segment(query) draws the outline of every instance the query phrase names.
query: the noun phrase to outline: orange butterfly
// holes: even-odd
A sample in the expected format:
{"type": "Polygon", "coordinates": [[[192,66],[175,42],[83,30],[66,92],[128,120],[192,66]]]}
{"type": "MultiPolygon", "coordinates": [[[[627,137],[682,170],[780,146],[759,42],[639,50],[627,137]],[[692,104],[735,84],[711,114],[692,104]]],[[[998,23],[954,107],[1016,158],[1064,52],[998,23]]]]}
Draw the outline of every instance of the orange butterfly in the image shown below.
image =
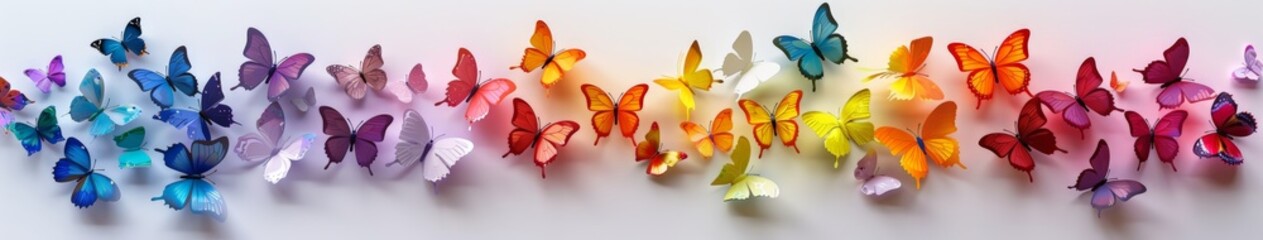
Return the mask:
{"type": "Polygon", "coordinates": [[[920,189],[921,181],[928,173],[926,163],[928,158],[943,167],[959,166],[963,169],[967,167],[960,163],[960,146],[958,140],[948,136],[958,130],[955,123],[957,106],[954,102],[948,101],[941,104],[932,111],[925,122],[920,134],[915,136],[911,133],[891,127],[882,127],[877,129],[875,133],[875,139],[889,149],[892,155],[901,156],[900,164],[908,174],[918,181],[916,185],[920,189]]]}
{"type": "Polygon", "coordinates": [[[594,112],[591,123],[597,135],[595,146],[601,138],[609,136],[614,125],[619,125],[623,136],[629,138],[634,146],[636,142],[634,135],[638,128],[640,119],[636,112],[642,110],[643,106],[643,101],[648,88],[648,84],[639,84],[634,86],[629,89],[619,98],[619,102],[616,105],[609,94],[597,86],[590,84],[582,84],[581,89],[586,97],[587,105],[589,110],[594,112]]]}
{"type": "Polygon", "coordinates": [[[1129,81],[1121,80],[1117,77],[1116,72],[1111,72],[1111,80],[1110,85],[1113,90],[1118,94],[1122,94],[1128,86],[1130,82],[1129,81]]]}
{"type": "Polygon", "coordinates": [[[575,64],[586,57],[586,53],[582,50],[578,49],[563,49],[558,52],[554,52],[555,44],[550,29],[544,21],[538,20],[536,24],[536,28],[531,40],[532,47],[524,49],[524,55],[519,66],[510,67],[511,70],[520,69],[528,74],[535,69],[544,69],[540,81],[544,88],[548,89],[559,81],[567,71],[571,70],[575,64]]]}
{"type": "Polygon", "coordinates": [[[890,98],[900,100],[922,99],[935,100],[941,100],[944,96],[942,90],[927,75],[920,72],[924,66],[932,47],[933,37],[925,36],[911,41],[909,45],[900,47],[891,54],[887,70],[883,72],[873,74],[867,77],[862,81],[867,82],[877,78],[897,78],[895,82],[891,84],[890,98]]]}
{"type": "Polygon", "coordinates": [[[968,85],[973,94],[978,98],[978,104],[976,108],[980,108],[982,101],[992,98],[996,84],[1000,85],[1011,94],[1026,92],[1029,96],[1033,96],[1027,88],[1030,81],[1030,70],[1021,62],[1029,58],[1028,43],[1031,32],[1027,29],[1020,29],[1007,37],[994,55],[989,58],[971,46],[961,43],[952,43],[947,46],[955,58],[960,71],[970,73],[967,80],[968,85]]]}
{"type": "Polygon", "coordinates": [[[718,113],[714,119],[710,124],[710,129],[708,130],[700,125],[692,122],[683,122],[680,126],[686,133],[690,141],[694,144],[698,151],[704,158],[708,159],[712,157],[716,148],[723,152],[729,152],[733,146],[734,140],[734,135],[730,132],[733,128],[732,115],[732,108],[726,108],[718,113]]]}
{"type": "Polygon", "coordinates": [[[774,136],[779,136],[784,145],[793,147],[797,153],[799,151],[795,143],[798,137],[798,125],[795,119],[798,118],[802,94],[802,90],[796,90],[787,94],[778,104],[775,108],[774,115],[765,108],[752,100],[744,99],[740,100],[739,104],[746,116],[747,122],[753,126],[753,133],[757,143],[760,147],[760,152],[759,157],[761,158],[764,151],[770,148],[774,136]]]}
{"type": "Polygon", "coordinates": [[[635,160],[638,162],[646,160],[651,160],[645,172],[651,175],[663,175],[670,167],[674,167],[677,163],[688,158],[687,154],[678,151],[670,150],[665,150],[661,148],[659,129],[657,122],[653,122],[649,131],[645,137],[645,141],[639,142],[636,146],[636,156],[635,160]]]}

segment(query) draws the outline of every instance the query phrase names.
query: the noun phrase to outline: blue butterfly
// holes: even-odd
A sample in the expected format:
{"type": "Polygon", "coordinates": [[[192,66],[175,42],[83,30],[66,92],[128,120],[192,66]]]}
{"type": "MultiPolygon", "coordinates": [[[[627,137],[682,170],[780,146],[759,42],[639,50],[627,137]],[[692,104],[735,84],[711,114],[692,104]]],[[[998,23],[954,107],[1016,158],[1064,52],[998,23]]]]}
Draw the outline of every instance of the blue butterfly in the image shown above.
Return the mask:
{"type": "Polygon", "coordinates": [[[26,123],[14,123],[9,125],[9,129],[19,141],[28,154],[30,156],[42,150],[42,141],[46,141],[50,144],[56,144],[64,140],[61,129],[55,116],[56,112],[55,107],[50,105],[41,112],[36,126],[32,126],[26,123]]]}
{"type": "Polygon", "coordinates": [[[118,159],[119,168],[128,168],[147,167],[151,166],[151,159],[143,148],[145,141],[146,131],[144,127],[136,127],[113,138],[115,145],[123,150],[118,159]]]}
{"type": "Polygon", "coordinates": [[[220,75],[217,71],[207,82],[202,92],[201,109],[197,111],[193,110],[173,108],[163,110],[153,117],[154,119],[165,122],[177,128],[186,128],[187,136],[192,140],[210,140],[210,133],[208,127],[211,122],[222,127],[230,127],[230,125],[236,123],[233,119],[232,107],[220,104],[225,98],[221,85],[220,75]]]}
{"type": "Polygon", "coordinates": [[[146,46],[144,40],[139,38],[142,33],[140,22],[141,20],[138,16],[130,21],[125,28],[123,34],[123,40],[119,40],[104,38],[93,41],[90,45],[104,55],[108,56],[110,59],[120,70],[128,64],[126,56],[127,51],[139,56],[147,55],[146,46]]]}
{"type": "Polygon", "coordinates": [[[179,181],[167,185],[161,196],[153,197],[152,202],[161,200],[169,207],[177,211],[187,208],[195,214],[206,214],[222,222],[227,213],[223,197],[206,178],[206,173],[220,163],[227,153],[229,141],[227,137],[221,137],[212,141],[194,141],[191,145],[191,149],[182,143],[177,143],[164,150],[156,150],[164,155],[165,166],[184,174],[179,181]]]}
{"type": "Polygon", "coordinates": [[[189,72],[192,66],[189,60],[185,46],[180,46],[171,55],[166,76],[146,69],[136,69],[129,72],[129,77],[144,91],[149,91],[151,99],[155,104],[164,109],[171,107],[174,102],[174,93],[178,91],[188,96],[192,96],[197,93],[198,83],[196,77],[189,72]]]}
{"type": "Polygon", "coordinates": [[[854,62],[858,62],[858,60],[848,55],[848,46],[844,37],[835,32],[838,26],[831,13],[828,3],[823,3],[816,12],[813,23],[811,43],[793,36],[785,35],[776,37],[773,42],[792,61],[796,61],[801,74],[812,82],[812,91],[816,91],[816,81],[823,78],[823,61],[827,60],[836,64],[841,64],[848,59],[854,62]]]}
{"type": "Polygon", "coordinates": [[[79,122],[89,121],[93,122],[88,132],[94,137],[101,136],[113,132],[117,126],[126,125],[140,116],[142,110],[138,106],[132,105],[106,106],[109,105],[104,102],[104,82],[99,73],[94,69],[90,69],[80,84],[79,89],[82,95],[74,98],[71,103],[70,115],[74,121],[79,122]]]}
{"type": "Polygon", "coordinates": [[[120,191],[117,185],[109,178],[97,172],[93,169],[91,157],[86,147],[77,139],[72,137],[67,141],[64,151],[65,157],[58,160],[55,165],[52,173],[55,181],[63,182],[77,181],[76,186],[71,197],[71,202],[80,209],[92,206],[97,200],[116,201],[120,198],[120,191]]]}

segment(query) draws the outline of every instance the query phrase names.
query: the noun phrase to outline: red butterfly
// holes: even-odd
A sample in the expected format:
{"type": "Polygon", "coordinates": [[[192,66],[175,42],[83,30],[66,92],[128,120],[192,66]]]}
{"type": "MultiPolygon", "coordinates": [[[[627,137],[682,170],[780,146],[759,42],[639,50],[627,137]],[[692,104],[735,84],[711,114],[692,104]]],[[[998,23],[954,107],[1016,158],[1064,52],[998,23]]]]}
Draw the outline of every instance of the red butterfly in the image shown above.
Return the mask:
{"type": "Polygon", "coordinates": [[[1075,96],[1063,92],[1051,91],[1042,91],[1035,96],[1054,113],[1061,113],[1064,120],[1071,126],[1080,129],[1081,137],[1085,137],[1083,131],[1091,126],[1088,109],[1103,116],[1107,116],[1113,111],[1122,111],[1114,106],[1114,98],[1109,90],[1100,87],[1104,81],[1097,68],[1094,58],[1089,57],[1081,64],[1076,79],[1075,96]]]}
{"type": "Polygon", "coordinates": [[[561,121],[548,124],[540,128],[539,119],[529,104],[520,98],[513,99],[514,113],[511,120],[515,129],[510,132],[508,137],[509,151],[501,157],[504,158],[511,154],[518,155],[524,153],[528,148],[535,146],[534,161],[541,170],[541,178],[546,178],[544,167],[555,159],[559,152],[558,148],[567,144],[574,133],[578,131],[580,127],[578,123],[573,121],[561,121]]]}
{"type": "Polygon", "coordinates": [[[1018,131],[1016,135],[1009,133],[993,133],[986,135],[979,140],[979,145],[991,151],[1001,158],[1008,157],[1010,163],[1015,169],[1026,172],[1029,180],[1033,182],[1031,173],[1036,165],[1030,153],[1032,148],[1047,155],[1053,154],[1056,150],[1066,154],[1067,151],[1056,146],[1056,138],[1052,131],[1042,127],[1048,122],[1037,99],[1031,99],[1024,106],[1019,114],[1019,118],[1016,124],[1018,131]]]}
{"type": "Polygon", "coordinates": [[[457,62],[452,70],[452,74],[458,78],[448,83],[446,98],[436,103],[435,107],[445,103],[454,108],[462,102],[470,102],[464,116],[471,125],[475,122],[481,120],[489,113],[492,106],[498,104],[510,94],[516,90],[516,85],[508,79],[502,78],[495,78],[479,83],[479,73],[474,56],[465,48],[459,49],[457,62]]]}
{"type": "MultiPolygon", "coordinates": [[[[1144,163],[1148,159],[1151,149],[1155,149],[1158,154],[1158,159],[1165,163],[1170,164],[1173,171],[1177,171],[1173,162],[1178,153],[1179,146],[1178,139],[1182,134],[1182,126],[1188,115],[1187,111],[1183,110],[1176,110],[1168,113],[1157,121],[1151,129],[1146,121],[1139,113],[1132,111],[1126,111],[1125,117],[1130,127],[1130,131],[1132,136],[1137,138],[1135,142],[1134,149],[1140,163],[1144,163]]],[[[1137,171],[1139,171],[1141,165],[1138,164],[1137,171]]]]}
{"type": "Polygon", "coordinates": [[[1181,76],[1186,66],[1190,51],[1188,42],[1184,38],[1180,38],[1163,53],[1165,61],[1157,60],[1150,63],[1142,70],[1136,68],[1134,71],[1142,74],[1145,82],[1151,84],[1160,84],[1161,91],[1155,100],[1164,109],[1176,108],[1186,100],[1191,103],[1208,100],[1214,97],[1214,90],[1209,87],[1199,83],[1188,81],[1181,76]]]}
{"type": "Polygon", "coordinates": [[[1257,129],[1257,121],[1250,112],[1237,112],[1238,106],[1229,93],[1220,93],[1211,108],[1212,121],[1217,129],[1213,132],[1205,135],[1196,140],[1193,149],[1195,154],[1203,158],[1218,157],[1226,163],[1232,165],[1237,165],[1243,163],[1244,157],[1241,151],[1232,140],[1236,137],[1245,137],[1253,134],[1257,129]]]}

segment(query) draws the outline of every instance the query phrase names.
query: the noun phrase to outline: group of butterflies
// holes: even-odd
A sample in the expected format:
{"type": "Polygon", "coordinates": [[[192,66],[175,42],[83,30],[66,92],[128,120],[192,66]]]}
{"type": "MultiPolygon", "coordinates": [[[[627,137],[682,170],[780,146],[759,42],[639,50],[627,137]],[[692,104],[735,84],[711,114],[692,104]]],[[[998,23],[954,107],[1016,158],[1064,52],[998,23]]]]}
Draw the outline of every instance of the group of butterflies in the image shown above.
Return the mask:
{"type": "MultiPolygon", "coordinates": [[[[696,41],[688,48],[680,75],[653,80],[663,88],[677,92],[687,120],[699,91],[707,91],[716,83],[731,82],[761,155],[777,141],[797,152],[798,118],[824,140],[824,148],[835,157],[834,168],[851,150],[851,142],[867,151],[853,172],[864,195],[880,195],[901,188],[900,180],[878,173],[876,151],[868,144],[875,141],[887,147],[920,188],[929,160],[942,167],[964,166],[960,161],[960,143],[953,137],[957,108],[954,101],[941,102],[915,132],[869,123],[872,92],[865,88],[851,96],[836,115],[823,111],[800,112],[803,90],[791,91],[771,109],[742,96],[780,72],[780,65],[755,59],[750,32],[741,32],[719,70],[700,67],[702,54],[696,41]]],[[[992,56],[962,42],[947,45],[980,107],[999,86],[1009,93],[1032,96],[1019,113],[1016,132],[988,134],[978,143],[1029,175],[1036,165],[1030,151],[1052,154],[1059,151],[1054,134],[1045,127],[1044,106],[1061,115],[1067,124],[1083,131],[1090,127],[1089,111],[1105,116],[1117,111],[1111,90],[1100,87],[1104,82],[1092,57],[1082,63],[1073,93],[1046,91],[1034,94],[1029,91],[1030,71],[1022,62],[1028,58],[1029,30],[1023,29],[1010,34],[992,56]]],[[[205,178],[230,151],[228,137],[212,138],[210,126],[230,127],[234,124],[232,107],[221,104],[225,97],[217,72],[200,89],[184,46],[173,51],[165,74],[145,69],[133,69],[127,74],[162,110],[152,118],[185,130],[192,144],[177,143],[161,150],[165,165],[184,174],[182,180],[168,185],[159,198],[168,206],[222,219],[227,212],[222,197],[205,178]],[[198,109],[175,107],[177,93],[190,97],[201,94],[198,109]]],[[[293,162],[304,158],[317,136],[312,132],[286,138],[282,98],[302,113],[317,107],[313,86],[294,96],[289,91],[314,59],[313,54],[299,53],[278,60],[263,32],[249,27],[237,87],[250,91],[266,83],[269,104],[255,123],[257,132],[240,137],[231,151],[247,162],[264,163],[263,179],[274,184],[285,178],[293,162]]],[[[1188,57],[1188,43],[1182,38],[1164,53],[1164,59],[1137,70],[1146,83],[1161,85],[1157,102],[1164,110],[1214,98],[1212,120],[1216,129],[1194,142],[1194,154],[1206,158],[1216,157],[1230,164],[1241,164],[1244,158],[1232,139],[1251,135],[1258,127],[1252,115],[1239,111],[1232,97],[1182,76],[1188,57]]],[[[43,141],[53,145],[65,140],[65,157],[58,161],[53,172],[57,182],[77,181],[71,203],[86,208],[99,200],[118,200],[118,186],[97,170],[84,144],[75,138],[63,138],[54,106],[43,109],[36,125],[14,122],[11,114],[34,102],[0,78],[0,120],[18,139],[30,155],[40,151],[43,141]]],[[[659,176],[689,156],[684,152],[662,148],[660,128],[655,121],[640,142],[636,137],[648,84],[635,84],[617,99],[596,85],[584,84],[579,88],[586,98],[597,142],[617,130],[635,146],[635,161],[648,161],[646,173],[659,176]]],[[[685,120],[680,126],[701,156],[709,159],[719,152],[730,152],[731,163],[726,164],[711,185],[730,185],[724,201],[779,196],[779,187],[771,180],[748,173],[752,145],[747,138],[733,135],[732,109],[722,109],[707,126],[685,120]]],[[[435,134],[418,111],[406,110],[394,160],[386,166],[422,164],[424,178],[433,183],[444,178],[453,166],[475,148],[471,140],[435,134]]],[[[816,10],[810,40],[781,35],[772,41],[811,83],[813,92],[824,74],[824,62],[858,61],[850,55],[827,2],[816,10]]],[[[350,152],[370,174],[381,143],[395,118],[387,113],[371,117],[356,126],[335,108],[320,106],[328,165],[342,162],[350,152]]],[[[402,82],[391,82],[383,69],[381,45],[373,45],[359,66],[332,64],[325,69],[353,100],[365,99],[369,89],[407,103],[429,88],[422,64],[416,64],[402,82]]],[[[434,105],[467,106],[464,116],[471,127],[518,88],[507,78],[483,78],[471,51],[461,48],[443,99],[434,105]]],[[[527,101],[515,97],[506,156],[524,154],[529,148],[542,175],[581,126],[575,121],[560,121],[543,124],[527,101]]],[[[934,39],[924,36],[894,50],[885,70],[866,77],[864,82],[891,77],[890,100],[943,100],[943,91],[922,72],[934,39]]],[[[75,122],[90,122],[89,134],[94,137],[108,135],[139,117],[142,109],[134,105],[109,105],[100,73],[91,68],[80,83],[81,96],[74,97],[69,114],[75,122]]],[[[581,49],[556,49],[549,26],[540,20],[518,66],[509,67],[527,72],[541,70],[540,83],[548,91],[587,54],[581,49]]],[[[1142,163],[1155,148],[1161,161],[1173,165],[1187,111],[1174,109],[1151,126],[1138,112],[1125,111],[1138,157],[1142,163]]],[[[1093,191],[1091,205],[1099,210],[1146,191],[1138,181],[1106,179],[1109,164],[1108,145],[1102,140],[1072,189],[1093,191]]],[[[121,70],[128,65],[127,55],[147,55],[138,17],[128,23],[121,39],[99,39],[91,44],[121,70]]],[[[144,127],[136,127],[115,136],[114,143],[125,152],[118,159],[120,168],[149,167],[144,127]]],[[[25,72],[43,93],[67,83],[61,56],[54,57],[47,70],[30,69],[25,72]]],[[[1251,45],[1245,51],[1246,63],[1231,75],[1242,82],[1257,82],[1263,74],[1263,65],[1251,45]]],[[[1112,74],[1111,89],[1121,93],[1128,85],[1112,74]]]]}

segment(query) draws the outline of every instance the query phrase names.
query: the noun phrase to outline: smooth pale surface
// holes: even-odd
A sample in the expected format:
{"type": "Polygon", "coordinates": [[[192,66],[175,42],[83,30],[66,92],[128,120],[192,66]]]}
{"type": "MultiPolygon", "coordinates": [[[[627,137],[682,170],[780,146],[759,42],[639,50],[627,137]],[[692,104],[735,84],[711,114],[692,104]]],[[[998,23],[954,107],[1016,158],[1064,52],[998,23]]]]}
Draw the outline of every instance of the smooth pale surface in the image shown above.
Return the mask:
{"type": "MultiPolygon", "coordinates": [[[[63,111],[77,92],[73,87],[56,88],[51,96],[39,93],[21,70],[45,65],[53,55],[64,54],[70,87],[92,66],[104,75],[112,103],[136,103],[151,114],[158,111],[128,78],[87,44],[100,37],[118,36],[129,19],[141,15],[150,56],[129,58],[131,68],[165,69],[168,56],[178,45],[188,45],[194,73],[202,80],[221,70],[225,87],[234,85],[248,26],[265,32],[280,57],[306,51],[317,57],[293,90],[315,86],[321,104],[337,107],[356,123],[381,112],[400,118],[406,106],[374,92],[362,102],[352,103],[323,68],[330,64],[359,64],[367,47],[381,43],[390,80],[400,82],[415,63],[425,64],[432,89],[411,104],[443,135],[473,139],[478,148],[434,189],[415,168],[385,167],[401,127],[392,125],[371,177],[351,160],[324,171],[324,150],[317,147],[277,186],[259,179],[263,165],[244,163],[231,153],[212,178],[231,211],[224,224],[185,212],[174,212],[149,199],[178,177],[152,152],[154,168],[119,171],[114,161],[120,152],[107,138],[87,139],[87,125],[60,118],[67,135],[83,138],[102,171],[120,184],[122,200],[77,210],[68,202],[72,185],[55,183],[49,174],[64,142],[28,158],[10,157],[0,169],[0,232],[8,239],[194,239],[411,238],[444,239],[639,239],[655,238],[754,239],[896,238],[901,239],[1244,239],[1260,237],[1263,214],[1263,135],[1239,139],[1248,159],[1239,168],[1195,158],[1189,149],[1195,137],[1208,129],[1208,101],[1191,106],[1175,174],[1152,158],[1139,173],[1121,112],[1106,118],[1094,115],[1085,141],[1054,114],[1048,122],[1070,154],[1047,157],[1036,153],[1035,183],[975,143],[984,134],[1012,128],[1018,110],[1028,98],[999,93],[979,111],[944,46],[961,41],[989,52],[1008,34],[1021,27],[1032,28],[1032,90],[1071,91],[1075,71],[1084,58],[1095,55],[1104,76],[1112,70],[1132,83],[1118,105],[1156,120],[1155,89],[1129,70],[1145,66],[1180,36],[1188,36],[1192,49],[1188,76],[1221,90],[1230,89],[1244,109],[1261,114],[1259,89],[1236,87],[1229,75],[1239,65],[1245,44],[1263,44],[1257,13],[1263,1],[834,1],[830,5],[860,64],[828,65],[819,92],[806,92],[802,110],[834,111],[861,87],[874,88],[874,96],[888,96],[889,80],[860,84],[861,78],[885,66],[890,51],[914,38],[932,34],[937,40],[925,70],[961,108],[958,121],[966,170],[932,167],[922,190],[904,188],[880,199],[861,197],[850,171],[863,152],[854,150],[837,170],[817,137],[801,128],[800,155],[776,143],[751,171],[776,181],[783,191],[779,199],[727,204],[720,202],[726,188],[707,186],[729,156],[684,161],[664,177],[649,179],[625,140],[611,138],[596,147],[578,86],[586,82],[617,90],[675,73],[691,40],[698,39],[705,55],[703,66],[717,68],[741,29],[752,31],[757,58],[781,63],[784,70],[764,86],[744,96],[770,105],[791,89],[811,89],[770,42],[776,34],[807,36],[818,1],[562,1],[135,1],[15,1],[5,3],[0,74],[39,102],[16,116],[31,123],[47,103],[63,111]],[[525,97],[545,121],[576,120],[583,125],[542,180],[528,155],[503,159],[510,107],[507,100],[468,133],[461,116],[465,108],[431,107],[443,90],[459,47],[468,47],[477,57],[483,77],[509,77],[520,85],[513,97],[525,97]],[[1112,177],[1142,180],[1150,191],[1097,217],[1084,195],[1065,188],[1086,165],[1095,140],[1103,136],[1114,147],[1112,177]],[[535,19],[547,20],[561,48],[582,48],[590,54],[545,97],[536,74],[510,70],[528,45],[535,19]]],[[[936,103],[899,103],[877,97],[873,101],[874,124],[913,129],[936,103]],[[919,110],[907,115],[894,110],[913,107],[919,110]]],[[[250,126],[264,108],[265,91],[226,91],[241,125],[227,131],[212,126],[215,135],[239,136],[256,130],[250,126]]],[[[675,94],[652,85],[638,136],[653,122],[677,127],[682,117],[675,94]]],[[[698,96],[697,120],[707,121],[724,107],[733,107],[731,85],[721,84],[698,96]]],[[[149,149],[184,140],[184,133],[145,116],[120,130],[145,124],[150,131],[149,149]]],[[[290,134],[319,131],[318,113],[301,114],[286,104],[290,134]]],[[[663,127],[664,146],[696,154],[678,128],[663,127]]],[[[911,182],[884,148],[879,148],[882,172],[911,182]]],[[[11,135],[0,137],[0,152],[16,156],[23,151],[11,135]]],[[[737,112],[734,133],[749,136],[749,126],[737,112]]],[[[195,100],[179,97],[176,106],[194,106],[195,100]]]]}

